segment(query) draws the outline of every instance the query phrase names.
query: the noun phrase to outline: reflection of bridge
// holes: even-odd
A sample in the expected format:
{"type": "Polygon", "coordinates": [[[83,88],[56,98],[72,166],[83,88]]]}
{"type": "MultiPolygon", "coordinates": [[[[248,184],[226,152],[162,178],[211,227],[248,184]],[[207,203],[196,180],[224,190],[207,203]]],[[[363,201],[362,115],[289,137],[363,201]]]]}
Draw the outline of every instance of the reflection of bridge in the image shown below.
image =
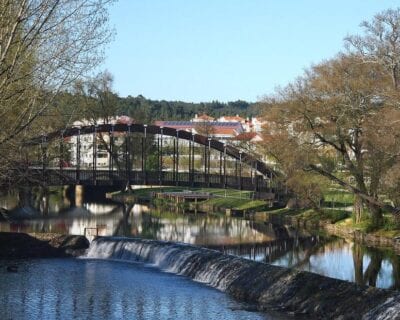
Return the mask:
{"type": "Polygon", "coordinates": [[[51,185],[73,184],[94,185],[118,185],[122,184],[157,185],[167,185],[197,187],[209,187],[232,188],[268,192],[272,193],[276,192],[275,172],[256,157],[234,147],[209,138],[182,130],[151,125],[135,124],[105,124],[93,126],[74,127],[54,132],[31,140],[28,146],[40,146],[40,153],[36,152],[38,162],[35,166],[31,166],[27,169],[30,176],[35,180],[40,179],[51,185]],[[87,152],[87,146],[82,150],[81,136],[93,135],[91,149],[93,160],[90,166],[84,166],[81,159],[82,153],[87,152]],[[109,155],[108,167],[99,167],[97,161],[97,150],[107,151],[109,155]],[[72,137],[76,140],[76,144],[66,143],[66,139],[72,137]],[[73,167],[65,168],[65,163],[74,163],[73,167]],[[100,141],[99,136],[108,137],[100,141]],[[119,140],[115,143],[117,135],[119,140]]]}

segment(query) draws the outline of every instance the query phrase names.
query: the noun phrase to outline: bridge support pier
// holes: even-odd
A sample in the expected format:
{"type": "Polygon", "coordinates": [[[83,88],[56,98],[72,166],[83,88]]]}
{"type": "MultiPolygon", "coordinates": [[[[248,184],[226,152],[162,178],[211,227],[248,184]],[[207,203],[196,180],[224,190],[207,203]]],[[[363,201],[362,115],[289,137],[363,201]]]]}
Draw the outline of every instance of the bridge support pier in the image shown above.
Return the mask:
{"type": "Polygon", "coordinates": [[[81,207],[83,206],[84,194],[84,186],[82,185],[76,185],[75,188],[75,204],[77,207],[81,207]]]}
{"type": "Polygon", "coordinates": [[[70,190],[70,186],[68,185],[64,185],[63,187],[62,196],[63,200],[63,204],[67,207],[69,207],[71,204],[71,198],[70,194],[71,194],[70,190]]]}

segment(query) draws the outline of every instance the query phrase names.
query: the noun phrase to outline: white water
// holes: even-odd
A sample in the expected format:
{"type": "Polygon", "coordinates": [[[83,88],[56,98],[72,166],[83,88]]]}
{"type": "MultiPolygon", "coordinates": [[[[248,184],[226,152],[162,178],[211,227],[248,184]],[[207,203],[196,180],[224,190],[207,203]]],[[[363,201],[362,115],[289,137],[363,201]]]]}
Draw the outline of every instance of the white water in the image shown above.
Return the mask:
{"type": "Polygon", "coordinates": [[[237,257],[225,255],[213,250],[200,248],[183,244],[176,244],[165,242],[137,239],[117,238],[100,238],[92,242],[86,256],[87,258],[102,259],[111,259],[127,261],[138,261],[151,264],[165,271],[181,275],[189,276],[193,279],[224,291],[237,277],[244,269],[247,269],[252,262],[237,257]]]}
{"type": "MultiPolygon", "coordinates": [[[[253,303],[262,303],[264,295],[270,295],[267,291],[273,287],[280,290],[276,285],[286,287],[305,285],[301,281],[296,283],[296,272],[288,272],[285,268],[254,262],[235,256],[225,255],[213,250],[193,246],[185,244],[139,239],[106,237],[94,240],[88,250],[86,258],[107,259],[142,262],[153,265],[165,271],[188,277],[239,297],[253,303]],[[279,279],[279,284],[273,283],[279,279]]],[[[363,319],[391,319],[394,310],[399,311],[400,294],[394,300],[388,300],[387,304],[380,305],[366,313],[363,319]]],[[[329,278],[321,279],[316,274],[313,282],[324,281],[329,287],[344,286],[339,280],[334,280],[329,278]]],[[[324,295],[323,290],[309,302],[318,304],[319,299],[318,295],[324,295]]],[[[354,294],[358,294],[354,287],[350,287],[354,294]]],[[[328,287],[327,296],[331,294],[328,287]]]]}

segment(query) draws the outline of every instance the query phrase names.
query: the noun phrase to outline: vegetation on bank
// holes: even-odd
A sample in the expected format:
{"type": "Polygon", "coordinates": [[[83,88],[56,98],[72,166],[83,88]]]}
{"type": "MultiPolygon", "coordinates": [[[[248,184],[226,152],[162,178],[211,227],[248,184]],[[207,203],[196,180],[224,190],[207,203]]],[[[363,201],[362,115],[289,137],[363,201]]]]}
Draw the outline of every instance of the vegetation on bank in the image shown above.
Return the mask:
{"type": "Polygon", "coordinates": [[[400,237],[400,229],[394,220],[393,216],[389,213],[383,214],[383,222],[381,226],[375,226],[367,214],[361,222],[356,222],[352,216],[351,211],[339,209],[324,208],[320,210],[310,209],[296,209],[282,208],[280,209],[273,209],[268,212],[270,216],[281,217],[293,217],[303,221],[314,223],[330,223],[335,225],[338,227],[344,227],[353,229],[368,234],[389,238],[393,238],[400,237]]]}
{"type": "MultiPolygon", "coordinates": [[[[397,225],[393,217],[390,213],[384,213],[382,226],[376,227],[368,216],[364,215],[363,220],[357,223],[352,215],[352,203],[354,196],[350,193],[342,189],[336,188],[331,188],[324,196],[321,207],[317,209],[307,208],[298,209],[288,208],[269,208],[267,201],[257,199],[253,199],[253,192],[229,189],[199,188],[171,187],[149,187],[132,190],[134,192],[115,192],[111,196],[133,197],[134,200],[139,199],[151,200],[151,193],[156,192],[183,192],[188,191],[209,193],[214,196],[209,199],[198,202],[198,204],[220,209],[222,211],[226,209],[243,210],[255,212],[267,212],[271,216],[279,217],[290,216],[305,221],[309,221],[313,223],[324,222],[334,224],[338,226],[349,227],[363,232],[382,236],[390,238],[400,236],[400,229],[397,225]]],[[[168,208],[168,203],[163,199],[153,199],[153,203],[160,208],[168,208]]],[[[180,209],[189,209],[188,203],[181,203],[176,206],[180,209]]]]}

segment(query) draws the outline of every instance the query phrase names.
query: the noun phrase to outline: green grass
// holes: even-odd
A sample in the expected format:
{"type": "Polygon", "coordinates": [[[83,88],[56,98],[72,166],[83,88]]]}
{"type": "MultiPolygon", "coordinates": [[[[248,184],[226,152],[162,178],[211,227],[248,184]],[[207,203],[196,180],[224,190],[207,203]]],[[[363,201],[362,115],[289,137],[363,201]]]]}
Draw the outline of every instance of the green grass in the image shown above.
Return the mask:
{"type": "MultiPolygon", "coordinates": [[[[177,187],[148,187],[150,188],[133,189],[133,193],[138,196],[148,196],[152,192],[181,192],[191,190],[189,191],[203,192],[207,192],[217,196],[226,197],[240,198],[247,199],[251,199],[253,195],[253,191],[243,191],[232,189],[205,188],[199,188],[177,187]]],[[[118,191],[112,194],[119,194],[130,193],[128,192],[122,192],[118,191]]]]}
{"type": "MultiPolygon", "coordinates": [[[[215,196],[215,197],[198,203],[211,205],[222,208],[231,208],[241,210],[264,209],[267,204],[265,200],[253,200],[253,191],[243,191],[232,189],[204,188],[171,187],[154,187],[150,188],[133,189],[133,195],[139,198],[149,198],[151,192],[180,192],[189,191],[209,193],[215,196]]],[[[114,195],[132,194],[128,192],[115,192],[114,195]]]]}
{"type": "Polygon", "coordinates": [[[328,207],[343,207],[350,206],[353,204],[354,200],[354,195],[344,190],[338,189],[332,189],[330,190],[324,194],[324,205],[328,207]]]}
{"type": "Polygon", "coordinates": [[[242,210],[247,210],[259,208],[263,208],[266,204],[266,202],[262,200],[241,199],[239,198],[227,198],[219,197],[217,198],[212,198],[208,200],[201,202],[201,204],[204,204],[216,206],[222,208],[230,208],[242,210]]]}
{"type": "Polygon", "coordinates": [[[297,216],[306,220],[315,221],[313,222],[322,221],[328,221],[331,223],[335,223],[346,219],[350,216],[348,212],[343,210],[323,209],[319,211],[313,210],[314,209],[310,209],[305,211],[298,214],[297,216]]]}
{"type": "Polygon", "coordinates": [[[294,216],[302,219],[316,222],[319,221],[330,221],[331,223],[335,223],[343,220],[349,217],[349,213],[343,210],[329,209],[322,209],[321,211],[317,211],[313,209],[297,209],[279,208],[281,209],[270,210],[269,213],[275,215],[294,216]]]}
{"type": "Polygon", "coordinates": [[[299,210],[291,209],[284,207],[286,208],[273,209],[267,210],[269,214],[276,215],[294,216],[299,214],[300,213],[304,211],[305,210],[299,210]]]}

